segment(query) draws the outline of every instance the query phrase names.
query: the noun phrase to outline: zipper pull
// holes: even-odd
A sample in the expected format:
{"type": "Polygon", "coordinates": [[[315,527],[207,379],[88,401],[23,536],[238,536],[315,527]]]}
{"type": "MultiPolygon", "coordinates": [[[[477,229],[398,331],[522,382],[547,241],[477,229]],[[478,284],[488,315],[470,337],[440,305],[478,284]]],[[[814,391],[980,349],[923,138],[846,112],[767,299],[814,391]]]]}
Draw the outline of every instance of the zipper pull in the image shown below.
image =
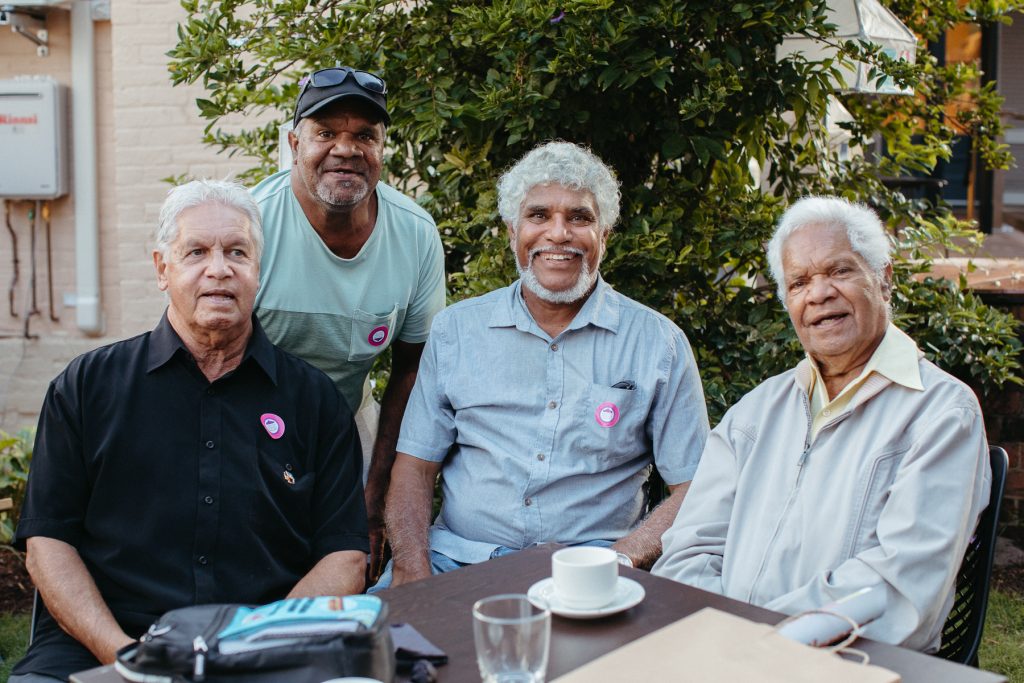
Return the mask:
{"type": "Polygon", "coordinates": [[[798,469],[801,469],[804,465],[807,459],[809,451],[809,448],[805,448],[801,455],[797,464],[798,469]]]}
{"type": "Polygon", "coordinates": [[[203,637],[200,635],[193,640],[193,646],[195,657],[193,676],[193,681],[200,682],[205,680],[205,660],[208,649],[207,645],[203,637]]]}

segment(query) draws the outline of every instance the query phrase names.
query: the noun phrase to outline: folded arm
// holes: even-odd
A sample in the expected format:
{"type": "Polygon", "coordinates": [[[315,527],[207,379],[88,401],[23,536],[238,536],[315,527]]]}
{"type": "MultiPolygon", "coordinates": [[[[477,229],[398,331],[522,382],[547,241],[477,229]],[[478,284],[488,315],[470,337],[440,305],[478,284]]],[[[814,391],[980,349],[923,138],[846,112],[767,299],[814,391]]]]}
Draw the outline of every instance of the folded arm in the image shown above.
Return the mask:
{"type": "Polygon", "coordinates": [[[118,625],[76,549],[63,541],[40,536],[27,538],[26,566],[49,611],[61,628],[87,648],[104,665],[114,661],[117,650],[134,641],[118,625]]]}
{"type": "Polygon", "coordinates": [[[946,615],[944,607],[964,552],[979,515],[987,504],[991,481],[981,416],[976,411],[956,406],[930,420],[921,437],[904,456],[878,521],[876,530],[877,544],[862,550],[853,557],[765,605],[769,609],[791,613],[825,604],[867,586],[878,585],[886,591],[886,613],[867,627],[866,636],[915,649],[927,649],[946,615]]]}
{"type": "Polygon", "coordinates": [[[334,551],[324,557],[292,588],[287,597],[311,597],[323,595],[339,596],[357,594],[363,591],[366,562],[366,554],[361,551],[334,551]]]}
{"type": "Polygon", "coordinates": [[[723,593],[722,576],[723,559],[739,474],[733,447],[728,438],[728,416],[709,436],[690,490],[685,494],[685,504],[680,505],[675,521],[662,537],[663,554],[652,569],[652,573],[717,593],[723,593]]]}

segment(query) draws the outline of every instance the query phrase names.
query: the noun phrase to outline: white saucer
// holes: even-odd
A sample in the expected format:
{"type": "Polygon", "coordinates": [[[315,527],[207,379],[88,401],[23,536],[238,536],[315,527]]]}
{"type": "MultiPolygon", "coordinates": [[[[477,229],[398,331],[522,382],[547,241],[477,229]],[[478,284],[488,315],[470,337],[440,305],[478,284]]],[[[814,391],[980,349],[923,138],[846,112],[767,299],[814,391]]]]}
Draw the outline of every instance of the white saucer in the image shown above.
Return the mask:
{"type": "Polygon", "coordinates": [[[545,602],[552,613],[565,617],[579,619],[593,619],[614,614],[630,608],[640,603],[645,598],[645,590],[640,584],[631,579],[620,576],[617,583],[615,597],[612,602],[601,607],[587,609],[573,608],[563,605],[555,593],[553,579],[549,577],[534,584],[529,588],[527,595],[531,603],[539,607],[543,606],[540,602],[545,602]]]}

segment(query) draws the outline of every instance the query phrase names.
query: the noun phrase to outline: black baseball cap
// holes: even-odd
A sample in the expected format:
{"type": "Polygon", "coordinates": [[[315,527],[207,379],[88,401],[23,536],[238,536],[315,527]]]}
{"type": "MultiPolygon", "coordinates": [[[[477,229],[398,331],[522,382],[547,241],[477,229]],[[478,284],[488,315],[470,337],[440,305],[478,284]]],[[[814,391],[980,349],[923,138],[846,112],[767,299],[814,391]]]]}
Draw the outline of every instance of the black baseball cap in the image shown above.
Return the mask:
{"type": "Polygon", "coordinates": [[[297,100],[293,121],[293,126],[297,127],[300,120],[322,109],[335,102],[348,98],[354,98],[368,105],[386,125],[390,125],[390,118],[387,111],[387,86],[384,80],[372,73],[345,67],[332,67],[314,72],[306,78],[297,100]]]}

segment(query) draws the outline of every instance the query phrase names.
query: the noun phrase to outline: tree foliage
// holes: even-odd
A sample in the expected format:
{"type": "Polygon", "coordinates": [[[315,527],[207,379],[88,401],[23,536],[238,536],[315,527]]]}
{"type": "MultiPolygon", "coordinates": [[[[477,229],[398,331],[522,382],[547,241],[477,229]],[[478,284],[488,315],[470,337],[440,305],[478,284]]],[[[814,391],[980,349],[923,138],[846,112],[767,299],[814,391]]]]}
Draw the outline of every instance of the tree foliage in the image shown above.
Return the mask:
{"type": "Polygon", "coordinates": [[[0,543],[9,543],[13,540],[16,524],[19,517],[26,490],[28,474],[33,451],[34,429],[24,429],[12,435],[0,430],[0,499],[10,498],[13,505],[11,509],[0,512],[0,543]]]}
{"type": "MultiPolygon", "coordinates": [[[[377,71],[388,81],[392,116],[388,181],[416,196],[438,221],[446,247],[450,291],[456,300],[510,283],[515,272],[495,205],[495,180],[502,170],[540,141],[557,138],[585,143],[617,170],[623,186],[623,212],[601,271],[616,289],[663,312],[684,328],[694,347],[714,417],[766,377],[793,365],[801,351],[766,273],[763,246],[788,199],[810,193],[834,193],[875,205],[898,239],[896,319],[940,365],[986,389],[1016,378],[1018,345],[1014,321],[964,292],[962,284],[913,279],[927,270],[927,255],[974,231],[944,205],[909,199],[885,188],[880,178],[926,172],[949,155],[954,134],[967,135],[990,167],[1006,167],[1012,160],[1000,143],[999,99],[990,88],[979,88],[973,66],[939,66],[922,45],[915,66],[893,61],[871,44],[837,41],[825,17],[825,0],[634,0],[490,1],[183,0],[189,18],[179,28],[179,43],[169,54],[173,82],[202,82],[208,94],[198,101],[210,143],[255,159],[248,180],[273,172],[278,123],[289,119],[302,74],[340,63],[377,71]],[[842,94],[838,89],[839,66],[855,57],[872,65],[875,74],[915,88],[913,97],[842,94]],[[845,124],[853,146],[868,150],[884,139],[885,158],[860,157],[842,164],[823,124],[830,99],[838,97],[854,119],[845,124]],[[840,52],[816,63],[797,56],[776,60],[776,49],[786,35],[799,33],[830,40],[840,52]],[[264,115],[265,125],[231,129],[224,118],[235,113],[264,115]],[[754,183],[751,161],[762,176],[754,183]]],[[[1022,0],[969,0],[964,6],[939,0],[896,0],[891,7],[922,37],[934,37],[958,21],[1002,21],[1022,0]]]]}

